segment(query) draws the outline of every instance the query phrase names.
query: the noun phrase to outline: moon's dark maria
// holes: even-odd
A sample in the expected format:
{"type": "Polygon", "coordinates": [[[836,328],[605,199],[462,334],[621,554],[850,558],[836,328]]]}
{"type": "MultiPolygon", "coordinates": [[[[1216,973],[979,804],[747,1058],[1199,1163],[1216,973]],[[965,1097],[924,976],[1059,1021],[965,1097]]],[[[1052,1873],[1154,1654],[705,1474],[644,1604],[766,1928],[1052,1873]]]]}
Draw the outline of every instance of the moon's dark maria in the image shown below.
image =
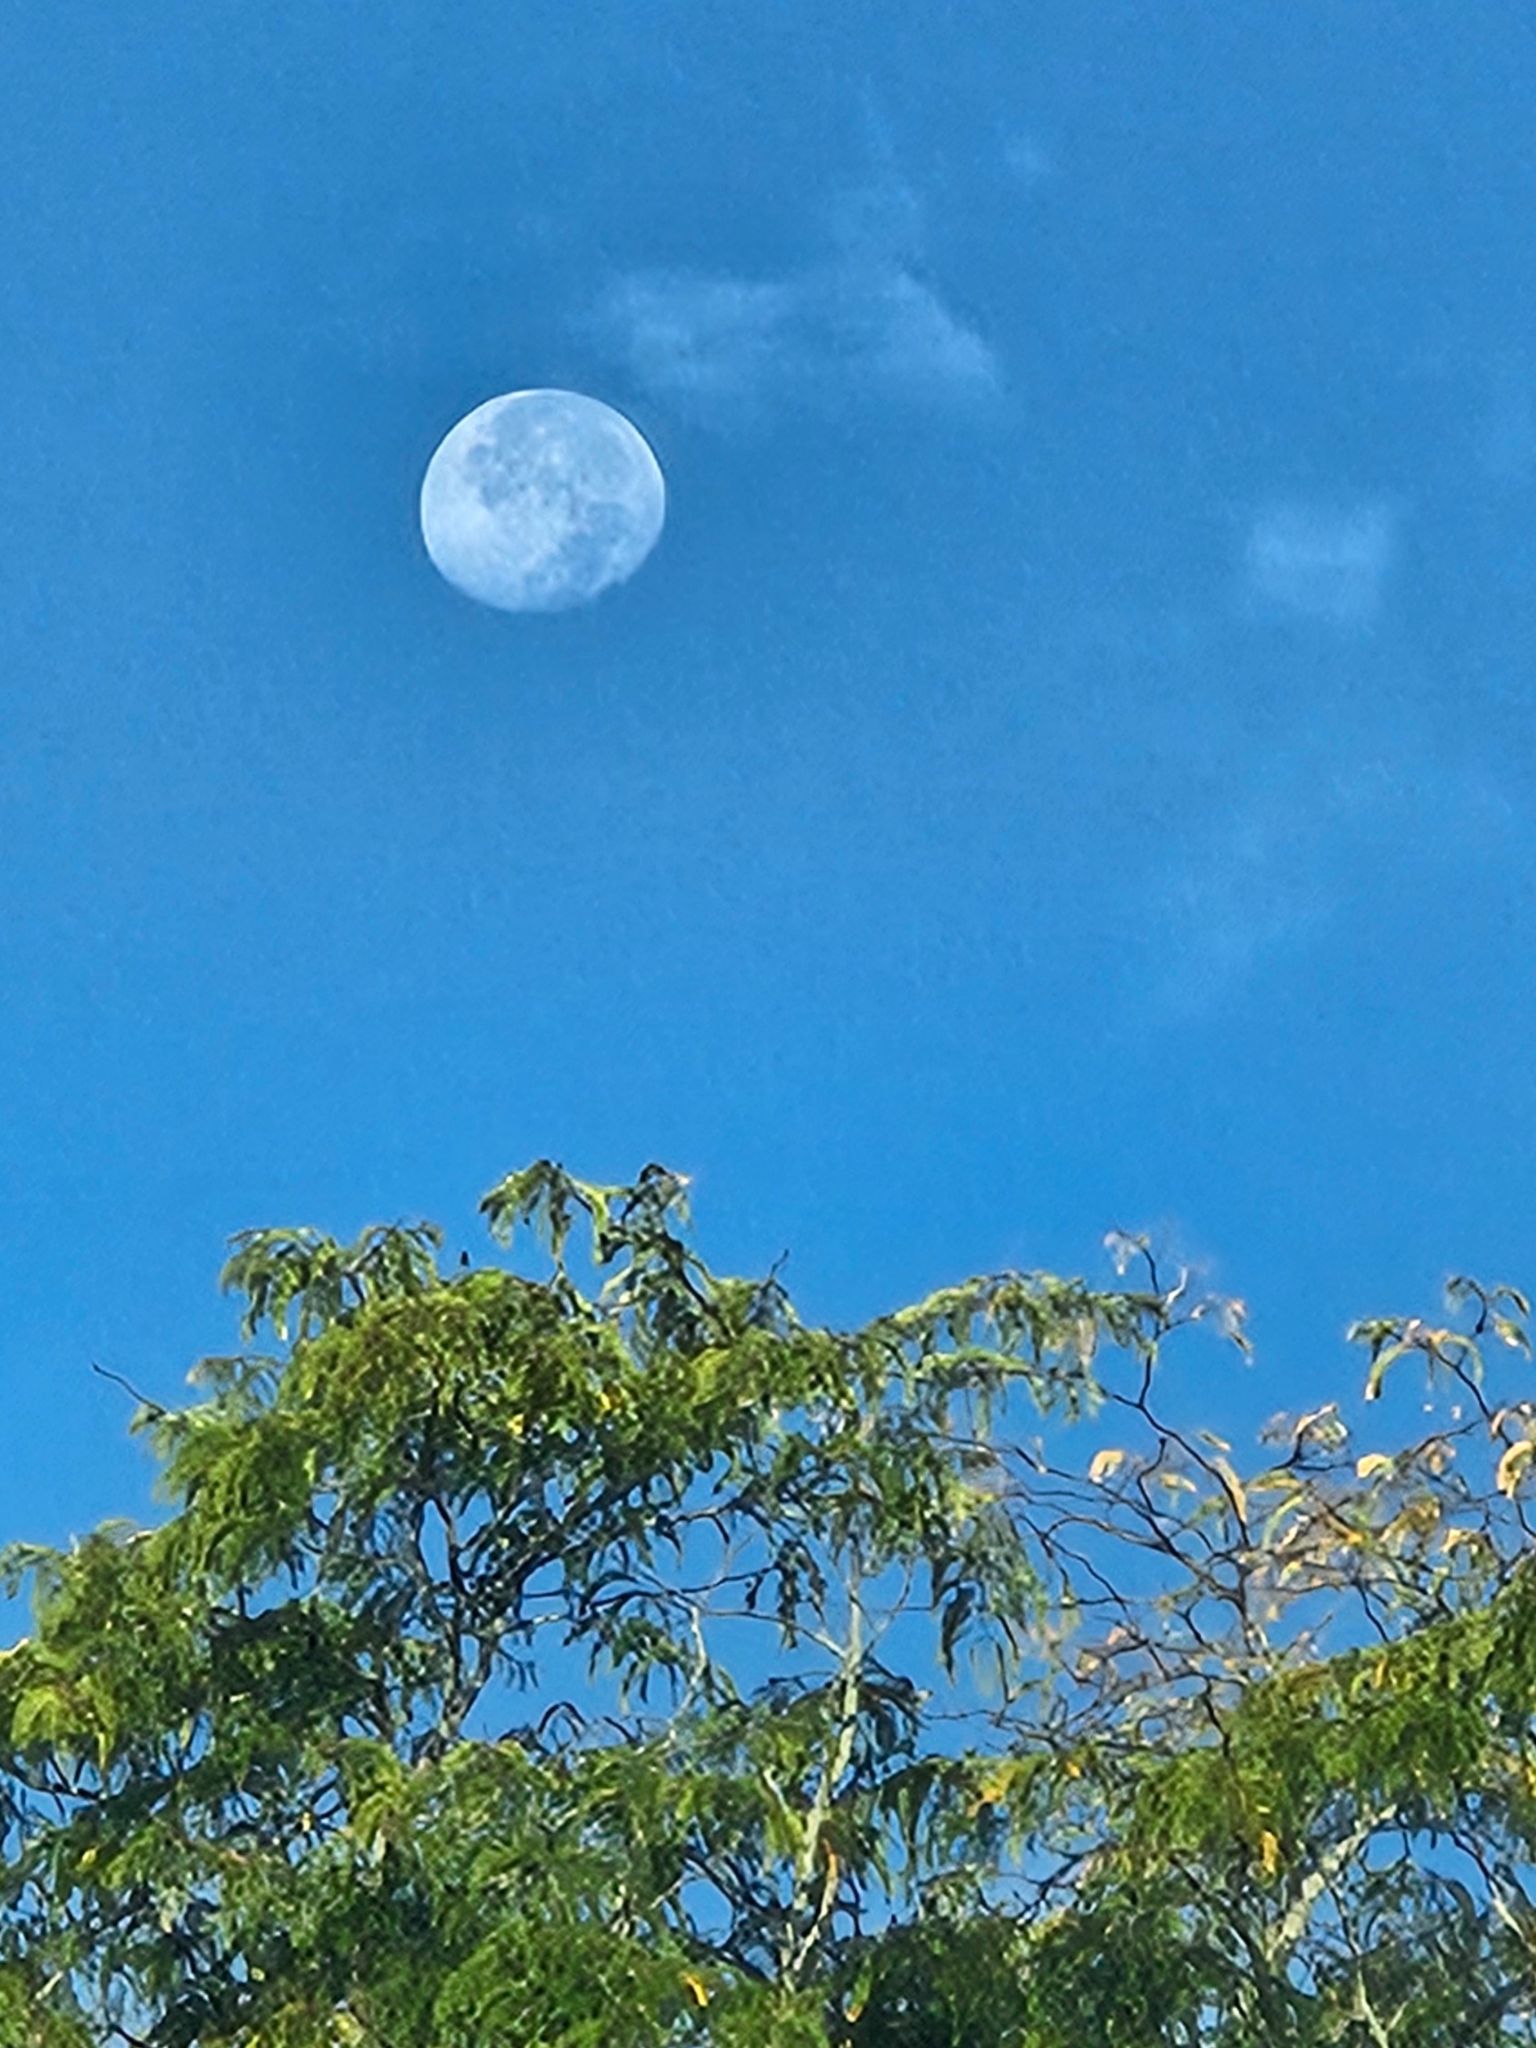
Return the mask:
{"type": "Polygon", "coordinates": [[[659,539],[665,516],[665,483],[656,457],[639,430],[622,414],[601,401],[568,390],[542,389],[515,392],[486,401],[460,420],[443,439],[428,464],[421,490],[420,527],[430,559],[449,583],[480,603],[513,612],[552,612],[580,606],[633,575],[659,539]]]}

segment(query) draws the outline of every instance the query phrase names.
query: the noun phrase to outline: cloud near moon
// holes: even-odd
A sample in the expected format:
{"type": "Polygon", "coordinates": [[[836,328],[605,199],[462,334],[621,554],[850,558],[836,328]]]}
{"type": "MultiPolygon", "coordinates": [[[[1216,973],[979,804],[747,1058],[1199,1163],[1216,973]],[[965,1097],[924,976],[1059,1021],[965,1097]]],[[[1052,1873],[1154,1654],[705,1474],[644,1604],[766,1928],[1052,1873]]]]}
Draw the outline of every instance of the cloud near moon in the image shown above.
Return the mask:
{"type": "Polygon", "coordinates": [[[602,402],[573,391],[542,389],[515,392],[486,401],[453,426],[435,451],[424,476],[420,502],[421,531],[429,556],[445,579],[470,598],[505,611],[549,612],[578,607],[631,576],[653,549],[665,520],[665,484],[650,445],[626,417],[602,402]]]}

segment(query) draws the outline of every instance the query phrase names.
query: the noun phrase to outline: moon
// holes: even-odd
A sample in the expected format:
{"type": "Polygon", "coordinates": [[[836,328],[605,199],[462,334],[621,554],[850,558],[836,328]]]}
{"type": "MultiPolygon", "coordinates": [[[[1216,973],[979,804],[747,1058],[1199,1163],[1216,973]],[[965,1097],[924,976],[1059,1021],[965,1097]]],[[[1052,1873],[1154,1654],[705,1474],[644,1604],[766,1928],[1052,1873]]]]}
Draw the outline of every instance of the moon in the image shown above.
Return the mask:
{"type": "Polygon", "coordinates": [[[600,400],[564,389],[532,389],[492,398],[465,415],[443,438],[427,466],[420,493],[420,524],[428,555],[445,580],[475,601],[511,612],[555,612],[584,604],[633,575],[654,547],[665,520],[665,483],[649,443],[626,417],[600,400]]]}

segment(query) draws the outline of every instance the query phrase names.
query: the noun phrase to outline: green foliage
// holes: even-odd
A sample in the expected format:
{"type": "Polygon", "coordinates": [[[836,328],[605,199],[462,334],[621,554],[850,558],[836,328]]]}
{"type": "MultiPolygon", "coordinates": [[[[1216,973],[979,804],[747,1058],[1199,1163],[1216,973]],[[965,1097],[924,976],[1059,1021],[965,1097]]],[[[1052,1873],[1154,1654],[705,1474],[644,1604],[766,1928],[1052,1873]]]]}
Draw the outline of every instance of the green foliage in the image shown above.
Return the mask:
{"type": "Polygon", "coordinates": [[[975,1278],[847,1332],[805,1323],[778,1280],[715,1276],[688,1243],[684,1181],[654,1165],[628,1187],[582,1184],[546,1160],[506,1178],[481,1207],[507,1257],[528,1239],[543,1276],[500,1263],[442,1273],[435,1225],[374,1225],[349,1246],[312,1229],[244,1232],[223,1274],[243,1302],[242,1341],[281,1348],[202,1361],[193,1405],[134,1417],[159,1458],[166,1519],[151,1531],[109,1524],[63,1552],[14,1545],[5,1571],[33,1588],[33,1633],[0,1657],[0,2041],[24,2048],[867,2048],[1311,2048],[1477,2048],[1533,2035],[1536,1581],[1527,1567],[1536,1403],[1492,1385],[1529,1358],[1522,1295],[1454,1281],[1451,1328],[1382,1317],[1358,1325],[1374,1418],[1417,1357],[1451,1417],[1395,1449],[1356,1452],[1338,1405],[1270,1425],[1268,1462],[1244,1474],[1222,1438],[1173,1425],[1159,1395],[1173,1345],[1245,1341],[1241,1307],[1164,1283],[1144,1241],[1116,1238],[1119,1286],[1016,1273],[975,1278]]]}

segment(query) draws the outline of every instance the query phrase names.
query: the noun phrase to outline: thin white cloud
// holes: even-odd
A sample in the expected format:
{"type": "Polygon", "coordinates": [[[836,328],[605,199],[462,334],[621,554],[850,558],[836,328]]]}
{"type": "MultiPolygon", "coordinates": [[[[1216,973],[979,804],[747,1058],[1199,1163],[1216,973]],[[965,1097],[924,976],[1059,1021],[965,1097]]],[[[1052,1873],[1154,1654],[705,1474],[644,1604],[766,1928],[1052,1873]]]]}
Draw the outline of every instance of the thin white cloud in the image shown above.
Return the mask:
{"type": "Polygon", "coordinates": [[[942,405],[988,398],[1001,391],[1001,366],[986,339],[947,305],[934,288],[901,265],[827,266],[778,279],[750,279],[694,272],[639,272],[618,279],[599,308],[599,334],[644,390],[707,417],[740,406],[752,412],[770,404],[819,407],[871,388],[921,403],[942,405]]]}
{"type": "Polygon", "coordinates": [[[1262,971],[1303,946],[1332,916],[1337,898],[1327,883],[1328,857],[1347,830],[1335,790],[1305,809],[1272,793],[1257,797],[1201,832],[1190,853],[1153,879],[1147,893],[1160,941],[1162,1007],[1174,1014],[1195,1015],[1220,1005],[1262,971]]]}
{"type": "Polygon", "coordinates": [[[1017,134],[1008,138],[1003,145],[1003,161],[1010,175],[1026,190],[1033,190],[1055,178],[1057,168],[1053,156],[1036,138],[1028,134],[1017,134]]]}
{"type": "Polygon", "coordinates": [[[1244,576],[1249,598],[1263,608],[1340,629],[1369,626],[1379,614],[1398,547],[1400,520],[1398,509],[1387,501],[1367,499],[1340,506],[1298,501],[1272,503],[1258,512],[1249,529],[1244,550],[1244,576]]]}
{"type": "Polygon", "coordinates": [[[595,322],[597,338],[646,392],[714,421],[737,420],[771,409],[841,406],[864,391],[925,406],[968,405],[993,398],[1002,390],[1002,369],[993,347],[922,272],[923,208],[906,181],[890,176],[836,196],[825,223],[833,255],[786,274],[759,278],[695,270],[637,270],[616,277],[601,301],[595,322]]]}
{"type": "Polygon", "coordinates": [[[1191,831],[1176,858],[1150,873],[1140,897],[1138,923],[1158,962],[1152,1005],[1170,1020],[1206,1015],[1337,934],[1341,921],[1392,877],[1400,886],[1411,872],[1425,889],[1442,889],[1449,873],[1504,856],[1521,821],[1512,799],[1479,765],[1431,758],[1422,745],[1339,733],[1329,748],[1299,746],[1285,763],[1271,762],[1263,786],[1239,790],[1191,831]],[[1407,844],[1391,840],[1386,821],[1423,814],[1456,821],[1457,831],[1407,844]]]}
{"type": "MultiPolygon", "coordinates": [[[[881,260],[894,264],[915,259],[927,242],[927,210],[916,188],[888,160],[882,173],[864,183],[834,192],[825,214],[830,241],[853,263],[881,260]]],[[[889,158],[888,146],[879,153],[889,158]]]]}
{"type": "Polygon", "coordinates": [[[1464,456],[1482,477],[1499,486],[1526,486],[1536,472],[1536,361],[1528,345],[1504,341],[1481,347],[1444,343],[1421,346],[1407,353],[1401,365],[1403,375],[1413,383],[1426,383],[1450,398],[1458,414],[1453,432],[1460,434],[1464,456]]]}
{"type": "Polygon", "coordinates": [[[606,296],[600,317],[605,336],[620,345],[629,370],[643,388],[658,396],[695,402],[705,410],[723,401],[758,400],[781,375],[785,351],[793,349],[800,294],[791,285],[685,272],[634,273],[617,281],[606,296]]]}
{"type": "Polygon", "coordinates": [[[871,292],[872,331],[866,356],[873,373],[916,394],[935,384],[949,394],[977,396],[1000,388],[1000,371],[996,356],[978,331],[959,318],[932,288],[908,272],[893,270],[871,292]]]}
{"type": "Polygon", "coordinates": [[[1498,483],[1524,482],[1536,468],[1536,383],[1528,363],[1512,358],[1499,361],[1492,370],[1478,427],[1478,457],[1483,472],[1498,483]]]}

